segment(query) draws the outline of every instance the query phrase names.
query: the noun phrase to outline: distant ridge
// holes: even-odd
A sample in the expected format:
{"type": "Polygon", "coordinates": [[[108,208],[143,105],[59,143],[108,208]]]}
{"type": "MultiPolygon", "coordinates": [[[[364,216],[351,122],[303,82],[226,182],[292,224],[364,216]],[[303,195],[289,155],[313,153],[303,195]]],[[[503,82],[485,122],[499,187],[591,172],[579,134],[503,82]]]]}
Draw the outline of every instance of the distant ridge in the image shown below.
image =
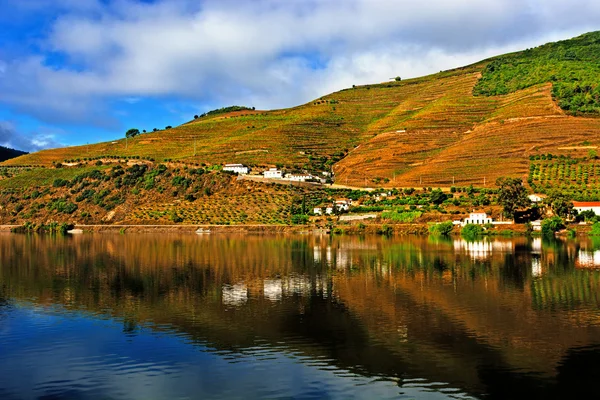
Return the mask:
{"type": "Polygon", "coordinates": [[[27,152],[26,152],[1,146],[0,147],[0,162],[4,161],[17,157],[28,154],[27,152]]]}

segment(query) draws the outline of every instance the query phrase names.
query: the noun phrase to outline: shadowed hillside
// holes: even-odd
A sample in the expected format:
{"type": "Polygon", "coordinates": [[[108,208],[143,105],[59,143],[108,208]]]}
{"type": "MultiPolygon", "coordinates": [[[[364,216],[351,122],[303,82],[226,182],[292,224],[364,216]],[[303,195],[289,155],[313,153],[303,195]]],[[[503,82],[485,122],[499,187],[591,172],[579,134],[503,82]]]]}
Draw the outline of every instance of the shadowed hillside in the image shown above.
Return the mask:
{"type": "Polygon", "coordinates": [[[174,160],[190,164],[198,163],[217,164],[238,162],[254,165],[281,165],[309,169],[333,167],[337,183],[359,186],[408,186],[493,185],[497,176],[527,177],[530,156],[545,153],[585,156],[590,146],[597,146],[600,123],[598,116],[598,84],[600,71],[594,61],[600,47],[600,31],[573,39],[491,59],[470,66],[415,79],[349,88],[291,109],[264,111],[247,109],[206,115],[175,128],[99,144],[42,151],[7,161],[5,165],[50,165],[68,160],[109,156],[150,158],[158,162],[174,160]],[[586,150],[577,149],[586,142],[586,150]]]}
{"type": "Polygon", "coordinates": [[[28,153],[22,151],[0,146],[0,161],[3,161],[23,155],[27,154],[28,153]]]}

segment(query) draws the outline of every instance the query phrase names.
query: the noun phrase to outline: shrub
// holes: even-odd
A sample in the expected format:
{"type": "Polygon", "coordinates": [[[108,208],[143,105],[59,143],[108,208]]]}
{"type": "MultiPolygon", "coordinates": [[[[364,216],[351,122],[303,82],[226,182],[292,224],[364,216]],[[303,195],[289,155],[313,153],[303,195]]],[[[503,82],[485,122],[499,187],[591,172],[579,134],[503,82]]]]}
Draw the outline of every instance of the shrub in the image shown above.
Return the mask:
{"type": "Polygon", "coordinates": [[[461,233],[462,237],[473,238],[479,236],[483,234],[483,227],[479,225],[473,224],[467,224],[462,228],[461,233]]]}
{"type": "Polygon", "coordinates": [[[592,225],[589,235],[594,236],[600,236],[600,222],[597,222],[592,225]]]}
{"type": "Polygon", "coordinates": [[[309,216],[304,214],[297,214],[291,216],[291,220],[292,224],[297,225],[303,225],[307,224],[309,220],[309,216]]]}
{"type": "Polygon", "coordinates": [[[409,223],[413,222],[423,214],[419,211],[400,211],[394,210],[396,211],[386,211],[381,214],[381,218],[391,220],[395,222],[405,223],[409,223]]]}
{"type": "Polygon", "coordinates": [[[452,222],[453,221],[447,221],[439,223],[429,226],[429,232],[432,234],[442,235],[446,236],[450,234],[452,231],[454,226],[452,222]]]}
{"type": "Polygon", "coordinates": [[[392,226],[385,224],[383,224],[381,228],[378,231],[379,234],[386,236],[390,236],[393,234],[393,230],[394,231],[392,226]]]}
{"type": "Polygon", "coordinates": [[[182,219],[175,210],[172,210],[169,215],[170,218],[173,223],[179,223],[183,221],[183,217],[182,219]]]}
{"type": "Polygon", "coordinates": [[[548,219],[544,219],[541,224],[542,230],[542,235],[552,235],[556,232],[564,228],[565,227],[563,219],[558,216],[554,216],[548,219]]]}
{"type": "Polygon", "coordinates": [[[67,214],[71,214],[76,211],[78,207],[77,206],[76,204],[71,203],[65,199],[57,199],[48,204],[47,208],[52,211],[55,211],[61,213],[67,214]]]}

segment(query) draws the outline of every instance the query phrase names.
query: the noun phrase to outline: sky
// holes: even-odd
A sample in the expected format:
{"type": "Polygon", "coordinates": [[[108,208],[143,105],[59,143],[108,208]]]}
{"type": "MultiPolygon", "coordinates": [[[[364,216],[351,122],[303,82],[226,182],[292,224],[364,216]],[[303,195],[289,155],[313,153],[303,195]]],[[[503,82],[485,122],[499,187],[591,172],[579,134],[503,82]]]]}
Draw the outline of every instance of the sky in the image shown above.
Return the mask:
{"type": "Polygon", "coordinates": [[[600,29],[600,0],[433,0],[418,2],[411,0],[10,0],[0,0],[0,145],[31,151],[47,148],[112,140],[122,137],[128,128],[151,130],[169,125],[176,126],[212,109],[233,105],[270,109],[294,106],[353,85],[381,82],[397,76],[407,79],[465,65],[496,55],[532,47],[600,29]]]}

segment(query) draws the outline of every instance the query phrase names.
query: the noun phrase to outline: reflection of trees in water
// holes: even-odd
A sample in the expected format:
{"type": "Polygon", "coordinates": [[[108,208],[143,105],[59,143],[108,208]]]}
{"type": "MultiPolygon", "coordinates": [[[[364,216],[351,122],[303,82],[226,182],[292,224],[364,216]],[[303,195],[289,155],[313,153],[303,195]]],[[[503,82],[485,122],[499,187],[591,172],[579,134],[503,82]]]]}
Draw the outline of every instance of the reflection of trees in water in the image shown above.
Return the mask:
{"type": "Polygon", "coordinates": [[[593,320],[588,318],[584,329],[568,321],[569,315],[555,313],[557,309],[567,312],[590,301],[568,302],[563,297],[563,286],[577,288],[586,282],[598,282],[596,272],[574,270],[578,244],[558,242],[542,242],[540,252],[526,239],[492,241],[485,245],[485,257],[472,257],[466,246],[458,248],[454,242],[416,238],[405,239],[305,237],[217,237],[136,235],[128,236],[85,236],[67,239],[14,235],[0,239],[0,277],[7,288],[1,298],[38,298],[41,303],[57,302],[68,307],[83,307],[94,312],[109,312],[123,321],[123,332],[134,336],[141,324],[170,325],[196,341],[231,351],[246,351],[262,340],[277,348],[282,346],[367,375],[419,376],[456,383],[476,393],[486,393],[486,388],[498,393],[552,385],[556,367],[576,343],[592,343],[600,338],[593,320]],[[538,288],[557,284],[552,295],[538,294],[538,288]],[[503,378],[518,385],[512,389],[500,384],[503,378]],[[539,262],[539,271],[533,274],[531,266],[539,262]]]}

